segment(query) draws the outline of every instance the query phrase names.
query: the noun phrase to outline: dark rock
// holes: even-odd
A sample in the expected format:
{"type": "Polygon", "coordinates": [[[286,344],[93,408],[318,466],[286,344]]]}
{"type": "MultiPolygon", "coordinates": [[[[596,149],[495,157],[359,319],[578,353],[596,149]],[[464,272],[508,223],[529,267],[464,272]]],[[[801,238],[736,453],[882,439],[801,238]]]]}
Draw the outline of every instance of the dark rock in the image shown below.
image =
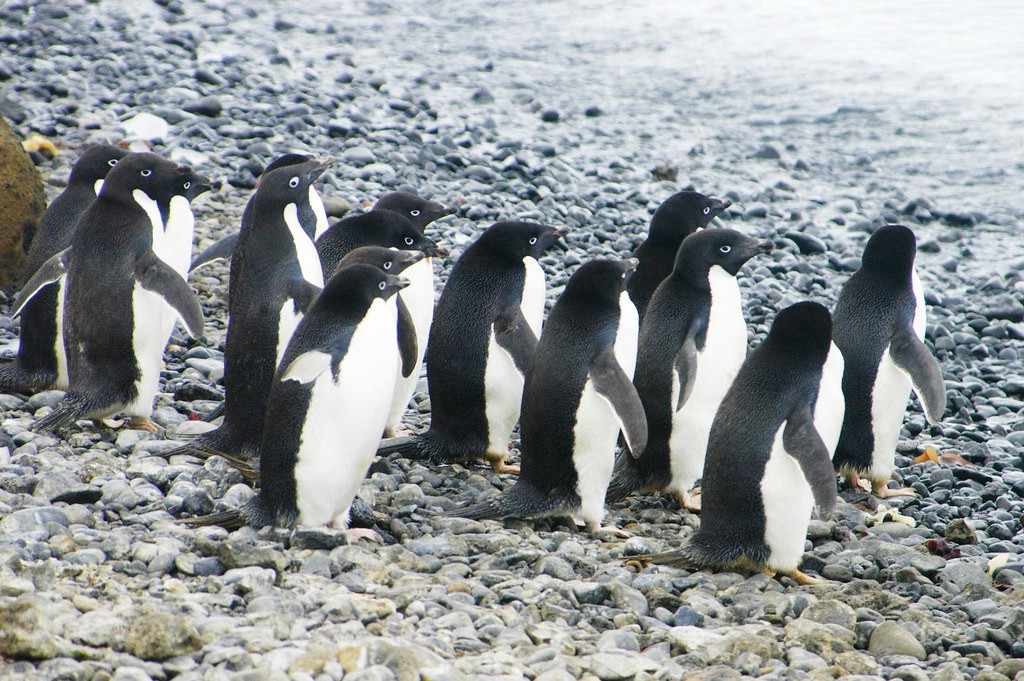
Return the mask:
{"type": "Polygon", "coordinates": [[[223,108],[222,104],[218,98],[210,96],[196,100],[187,104],[182,107],[187,112],[208,117],[216,117],[220,115],[223,108]]]}

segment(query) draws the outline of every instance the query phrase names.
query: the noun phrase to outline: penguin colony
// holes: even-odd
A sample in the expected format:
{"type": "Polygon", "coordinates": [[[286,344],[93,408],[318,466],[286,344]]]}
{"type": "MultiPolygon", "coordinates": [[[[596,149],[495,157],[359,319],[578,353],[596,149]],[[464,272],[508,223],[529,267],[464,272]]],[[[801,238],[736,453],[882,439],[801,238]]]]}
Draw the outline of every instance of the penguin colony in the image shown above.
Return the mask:
{"type": "Polygon", "coordinates": [[[212,188],[209,179],[155,155],[100,145],[87,149],[73,167],[66,190],[48,207],[29,252],[23,286],[11,310],[22,319],[19,353],[0,367],[0,390],[29,393],[54,388],[67,391],[61,404],[34,423],[34,430],[57,430],[86,419],[96,428],[121,426],[157,430],[151,416],[166,345],[177,321],[192,338],[203,337],[203,312],[187,281],[189,272],[221,257],[231,260],[222,422],[170,453],[224,457],[260,488],[245,507],[182,522],[257,527],[331,524],[356,539],[376,537],[371,528],[349,526],[357,492],[378,451],[404,451],[439,464],[484,460],[497,472],[519,476],[501,493],[455,514],[474,519],[569,517],[593,533],[629,536],[603,524],[606,503],[640,491],[670,493],[684,509],[701,512],[701,526],[681,550],[629,560],[706,569],[760,570],[810,584],[817,580],[798,570],[812,514],[828,517],[836,502],[836,473],[854,487],[866,482],[877,496],[914,495],[913,490],[889,488],[897,439],[912,391],[933,425],[946,409],[942,373],[923,342],[926,313],[913,231],[901,225],[884,225],[866,242],[861,267],[842,288],[834,313],[810,300],[779,310],[764,341],[750,353],[737,278],[748,261],[772,250],[772,244],[712,223],[730,204],[689,190],[672,195],[654,214],[647,239],[630,259],[597,259],[579,266],[544,321],[545,274],[538,260],[566,233],[534,222],[501,221],[484,230],[456,261],[435,305],[434,257],[446,254],[423,230],[455,210],[408,193],[387,193],[368,211],[330,224],[315,185],[331,163],[290,153],[269,163],[243,212],[241,228],[193,259],[193,200],[212,188]],[[395,437],[424,363],[432,412],[429,431],[410,437],[395,437]],[[521,466],[507,462],[515,425],[521,432],[521,466]]]}

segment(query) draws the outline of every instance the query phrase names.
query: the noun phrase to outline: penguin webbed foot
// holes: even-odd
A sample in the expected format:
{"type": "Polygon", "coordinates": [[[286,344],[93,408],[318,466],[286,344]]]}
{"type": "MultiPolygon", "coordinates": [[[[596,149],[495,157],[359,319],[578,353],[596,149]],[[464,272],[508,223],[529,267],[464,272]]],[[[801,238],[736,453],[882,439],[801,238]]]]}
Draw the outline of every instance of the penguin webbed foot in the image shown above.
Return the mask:
{"type": "Polygon", "coordinates": [[[700,487],[696,487],[688,492],[676,493],[674,495],[680,506],[684,509],[692,513],[700,513],[702,505],[701,501],[702,499],[700,487]]]}
{"type": "Polygon", "coordinates": [[[484,458],[489,462],[494,472],[498,474],[503,474],[520,475],[521,471],[520,466],[507,463],[506,454],[495,454],[487,453],[484,458]]]}
{"type": "Polygon", "coordinates": [[[627,539],[631,537],[631,533],[617,527],[609,525],[596,525],[588,528],[590,534],[598,538],[612,538],[627,539]]]}
{"type": "Polygon", "coordinates": [[[797,569],[781,572],[779,574],[791,579],[801,586],[822,586],[828,584],[830,581],[823,578],[811,576],[797,569]]]}
{"type": "Polygon", "coordinates": [[[376,530],[365,528],[348,528],[343,531],[349,544],[354,544],[363,539],[379,544],[383,544],[384,540],[376,530]]]}
{"type": "Polygon", "coordinates": [[[918,497],[917,492],[911,488],[889,488],[887,485],[888,481],[877,480],[872,482],[872,491],[875,496],[884,499],[892,497],[908,496],[913,497],[918,497]]]}
{"type": "Polygon", "coordinates": [[[126,422],[127,429],[136,430],[140,430],[153,433],[159,433],[162,429],[148,417],[132,416],[126,422]]]}

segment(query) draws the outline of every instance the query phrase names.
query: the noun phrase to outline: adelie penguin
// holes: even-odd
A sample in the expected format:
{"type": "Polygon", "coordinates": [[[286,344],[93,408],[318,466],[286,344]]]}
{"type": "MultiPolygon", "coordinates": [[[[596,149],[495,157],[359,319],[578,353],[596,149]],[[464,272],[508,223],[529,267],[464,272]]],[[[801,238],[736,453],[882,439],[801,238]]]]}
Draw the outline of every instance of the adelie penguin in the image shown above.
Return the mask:
{"type": "Polygon", "coordinates": [[[698,231],[685,239],[678,252],[672,274],[657,288],[641,326],[635,383],[645,408],[649,428],[648,447],[639,459],[621,455],[608,497],[615,501],[636,490],[664,490],[676,496],[682,506],[693,511],[700,509],[699,498],[689,492],[702,473],[710,429],[718,407],[747,355],[747,325],[743,314],[737,273],[752,257],[772,250],[771,242],[759,241],[728,228],[698,231]]]}
{"type": "MultiPolygon", "coordinates": [[[[62,277],[39,290],[21,311],[18,353],[14,361],[0,368],[0,391],[34,392],[51,388],[66,389],[68,385],[67,364],[62,335],[63,313],[62,277]]],[[[96,198],[108,173],[128,152],[112,145],[100,144],[87,148],[72,167],[67,186],[50,204],[40,221],[27,255],[23,277],[26,281],[49,259],[69,246],[79,219],[96,198]]]]}
{"type": "Polygon", "coordinates": [[[658,286],[673,270],[677,251],[687,236],[708,226],[712,220],[723,212],[731,205],[730,201],[709,197],[695,191],[683,191],[672,195],[659,206],[651,220],[648,236],[635,252],[639,265],[630,282],[629,292],[642,321],[650,300],[658,286]]]}
{"type": "MultiPolygon", "coordinates": [[[[415,347],[398,343],[397,326],[399,322],[395,294],[408,283],[367,264],[359,263],[341,268],[328,283],[294,333],[273,382],[267,410],[267,427],[263,430],[259,445],[261,487],[257,495],[242,509],[186,521],[193,525],[213,524],[287,527],[331,524],[340,529],[348,529],[350,506],[375,454],[388,413],[394,384],[402,364],[409,365],[414,361],[415,347]]],[[[348,530],[350,540],[375,535],[365,530],[348,530]]]]}
{"type": "Polygon", "coordinates": [[[626,283],[637,262],[630,261],[594,260],[583,265],[571,277],[544,326],[523,393],[521,423],[521,474],[513,486],[495,499],[455,512],[457,516],[477,519],[515,517],[570,516],[593,532],[606,531],[602,524],[605,511],[605,493],[612,475],[617,437],[621,428],[632,455],[642,455],[648,435],[642,403],[631,381],[637,354],[638,314],[626,291],[626,283]]]}
{"type": "Polygon", "coordinates": [[[149,419],[158,387],[164,342],[162,328],[164,303],[174,308],[191,336],[201,335],[203,321],[199,302],[183,278],[153,252],[155,226],[146,209],[157,197],[167,195],[188,182],[206,182],[187,167],[177,166],[153,154],[141,153],[124,156],[108,175],[100,194],[80,220],[69,248],[52,257],[32,277],[16,301],[16,312],[45,285],[65,275],[64,337],[68,358],[70,388],[62,405],[34,425],[36,430],[56,429],[78,418],[101,418],[124,411],[131,427],[152,427],[149,419]]]}
{"type": "Polygon", "coordinates": [[[835,309],[833,338],[847,360],[842,381],[846,402],[845,419],[834,460],[836,467],[853,486],[859,486],[861,474],[869,477],[874,494],[883,497],[916,494],[911,488],[891,489],[887,487],[894,468],[895,450],[911,390],[916,393],[929,423],[936,424],[944,413],[946,402],[944,383],[940,367],[923,342],[926,323],[926,313],[923,288],[915,268],[916,240],[912,231],[903,225],[887,225],[877,230],[868,240],[862,258],[862,266],[844,285],[835,309]]]}
{"type": "Polygon", "coordinates": [[[486,458],[497,472],[518,472],[518,468],[506,463],[510,436],[519,416],[524,382],[542,326],[545,297],[545,275],[537,259],[563,234],[560,230],[529,222],[498,222],[489,228],[465,250],[453,267],[437,305],[429,336],[426,357],[431,414],[431,428],[416,440],[421,454],[435,462],[463,461],[476,458],[486,458]]]}
{"type": "MultiPolygon", "coordinates": [[[[312,227],[314,241],[329,228],[328,217],[322,200],[314,185],[308,187],[308,201],[302,202],[298,205],[298,218],[304,228],[312,227]]],[[[230,260],[239,240],[240,232],[236,232],[225,237],[207,248],[191,262],[187,270],[192,271],[220,259],[230,260]]],[[[296,153],[288,153],[275,158],[261,173],[260,178],[278,168],[314,161],[313,157],[296,153]]],[[[252,219],[243,212],[242,220],[243,224],[252,219]]],[[[245,211],[249,211],[249,204],[247,204],[245,211]]]]}
{"type": "Polygon", "coordinates": [[[760,570],[770,575],[784,574],[804,585],[819,581],[799,571],[807,530],[814,506],[827,519],[836,504],[835,476],[829,452],[814,424],[814,415],[823,368],[830,349],[831,321],[827,309],[817,303],[803,302],[780,311],[763,343],[750,354],[721,404],[711,429],[703,480],[704,506],[699,529],[683,549],[666,553],[631,557],[627,562],[641,565],[650,562],[700,570],[760,570]]]}
{"type": "Polygon", "coordinates": [[[220,453],[248,455],[257,449],[263,425],[267,399],[275,372],[295,328],[323,285],[323,274],[313,241],[314,225],[299,222],[300,205],[309,202],[309,188],[329,166],[330,162],[309,161],[277,168],[263,176],[244,213],[239,242],[233,254],[230,274],[224,381],[225,388],[224,419],[219,427],[168,453],[190,453],[202,456],[220,453]]]}

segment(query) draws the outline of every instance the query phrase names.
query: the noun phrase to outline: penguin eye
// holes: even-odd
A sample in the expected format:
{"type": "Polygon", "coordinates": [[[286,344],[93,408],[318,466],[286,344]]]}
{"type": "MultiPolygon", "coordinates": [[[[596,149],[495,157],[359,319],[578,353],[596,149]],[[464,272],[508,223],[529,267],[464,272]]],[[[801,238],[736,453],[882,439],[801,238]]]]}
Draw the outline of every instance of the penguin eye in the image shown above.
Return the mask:
{"type": "Polygon", "coordinates": [[[416,209],[414,209],[410,211],[410,215],[415,216],[419,216],[420,214],[420,210],[416,209]]]}
{"type": "Polygon", "coordinates": [[[414,244],[414,239],[410,237],[406,237],[404,240],[405,244],[410,246],[414,244]]]}
{"type": "Polygon", "coordinates": [[[703,214],[707,216],[710,212],[710,207],[705,207],[703,210],[703,214]]]}
{"type": "Polygon", "coordinates": [[[184,188],[184,189],[188,190],[190,188],[191,184],[191,182],[190,181],[186,181],[183,186],[184,188]]]}
{"type": "Polygon", "coordinates": [[[538,240],[537,237],[531,237],[529,240],[529,244],[532,245],[536,244],[537,240],[538,240]]]}
{"type": "Polygon", "coordinates": [[[731,246],[727,245],[722,245],[719,249],[722,254],[728,254],[732,250],[731,246]]]}
{"type": "Polygon", "coordinates": [[[292,177],[289,181],[289,187],[294,188],[298,187],[299,183],[299,178],[297,177],[292,177]]]}
{"type": "Polygon", "coordinates": [[[112,159],[108,160],[108,166],[113,167],[117,165],[117,159],[112,159]]]}
{"type": "Polygon", "coordinates": [[[388,261],[383,264],[383,269],[385,270],[389,270],[392,265],[392,261],[388,261]]]}
{"type": "Polygon", "coordinates": [[[144,169],[140,171],[141,176],[145,177],[149,177],[151,175],[152,171],[149,169],[144,169]]]}
{"type": "Polygon", "coordinates": [[[386,287],[386,283],[384,281],[380,281],[378,285],[379,290],[384,291],[386,287]]]}

